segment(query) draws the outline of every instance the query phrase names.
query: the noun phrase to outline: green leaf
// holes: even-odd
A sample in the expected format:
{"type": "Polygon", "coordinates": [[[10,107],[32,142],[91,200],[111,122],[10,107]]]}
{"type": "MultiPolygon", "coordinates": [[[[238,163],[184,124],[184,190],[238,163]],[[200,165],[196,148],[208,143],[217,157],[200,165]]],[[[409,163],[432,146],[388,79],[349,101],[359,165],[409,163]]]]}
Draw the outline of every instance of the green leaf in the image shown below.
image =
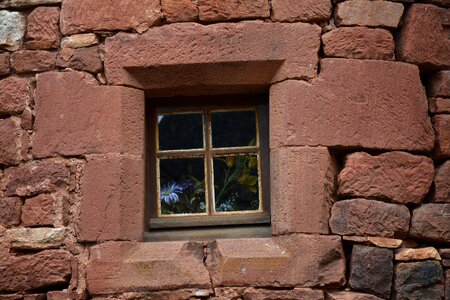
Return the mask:
{"type": "Polygon", "coordinates": [[[239,176],[238,182],[242,185],[247,186],[245,187],[252,186],[256,185],[257,181],[257,177],[252,175],[246,174],[245,174],[240,177],[239,176]]]}

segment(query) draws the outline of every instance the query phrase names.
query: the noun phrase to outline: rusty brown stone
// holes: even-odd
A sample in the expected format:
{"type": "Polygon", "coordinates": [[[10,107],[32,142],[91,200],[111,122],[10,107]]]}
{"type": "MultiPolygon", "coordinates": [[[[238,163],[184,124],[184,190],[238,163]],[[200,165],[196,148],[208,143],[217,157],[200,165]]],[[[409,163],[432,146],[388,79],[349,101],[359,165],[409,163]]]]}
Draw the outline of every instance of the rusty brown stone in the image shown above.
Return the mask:
{"type": "Polygon", "coordinates": [[[429,97],[450,97],[450,71],[448,70],[443,70],[445,71],[440,71],[433,74],[429,79],[429,83],[427,89],[427,90],[429,97]]]}
{"type": "Polygon", "coordinates": [[[92,47],[85,47],[76,49],[68,48],[62,48],[59,53],[56,62],[56,66],[60,67],[67,68],[94,73],[100,73],[103,69],[103,65],[100,56],[99,51],[97,46],[92,47]]]}
{"type": "Polygon", "coordinates": [[[353,197],[376,198],[396,203],[405,204],[413,203],[417,204],[421,202],[428,192],[432,183],[434,175],[434,167],[433,162],[429,157],[413,155],[405,152],[399,152],[389,152],[374,156],[364,152],[357,152],[346,156],[344,168],[340,173],[338,178],[339,188],[338,192],[341,197],[353,197]]]}
{"type": "Polygon", "coordinates": [[[142,91],[123,87],[99,86],[94,77],[86,73],[78,72],[51,72],[38,75],[35,105],[35,121],[34,125],[35,133],[33,145],[33,154],[37,157],[46,157],[60,154],[65,155],[77,155],[95,153],[123,153],[142,154],[144,147],[143,143],[144,135],[144,96],[142,91]]]}
{"type": "Polygon", "coordinates": [[[169,23],[194,21],[198,19],[198,8],[193,0],[161,0],[161,4],[164,17],[169,23]]]}
{"type": "Polygon", "coordinates": [[[290,233],[319,233],[326,234],[329,232],[328,221],[330,214],[330,205],[333,201],[333,195],[335,188],[335,179],[337,172],[337,168],[327,148],[321,147],[290,147],[271,151],[271,194],[272,230],[275,235],[290,233]]]}
{"type": "Polygon", "coordinates": [[[88,47],[93,46],[99,44],[99,40],[98,36],[94,33],[87,33],[85,34],[77,34],[66,37],[63,38],[61,42],[61,48],[72,48],[76,49],[77,48],[88,47]]]}
{"type": "Polygon", "coordinates": [[[33,113],[29,107],[25,107],[20,117],[21,119],[21,127],[25,130],[32,130],[33,124],[33,113]]]}
{"type": "Polygon", "coordinates": [[[60,43],[59,22],[59,15],[60,9],[57,7],[37,7],[28,15],[27,22],[27,41],[24,45],[28,48],[35,49],[45,49],[58,48],[60,43]]]}
{"type": "Polygon", "coordinates": [[[436,170],[434,181],[434,185],[432,197],[432,202],[443,202],[450,203],[450,161],[446,161],[446,162],[439,166],[436,170]]]}
{"type": "Polygon", "coordinates": [[[399,239],[395,239],[379,237],[372,237],[352,236],[343,236],[343,240],[346,241],[350,241],[353,243],[360,243],[368,245],[371,245],[383,248],[388,248],[393,249],[398,248],[403,245],[403,241],[399,239]]]}
{"type": "Polygon", "coordinates": [[[327,297],[326,299],[329,300],[381,300],[384,298],[380,298],[376,296],[370,294],[366,294],[350,291],[342,291],[330,292],[326,291],[325,293],[327,297]]]}
{"type": "Polygon", "coordinates": [[[442,257],[440,258],[449,259],[450,257],[450,248],[442,248],[438,249],[439,255],[442,257]]]}
{"type": "Polygon", "coordinates": [[[26,294],[28,295],[23,295],[23,300],[47,300],[46,294],[26,294]]]}
{"type": "Polygon", "coordinates": [[[450,158],[450,115],[440,114],[441,115],[436,115],[432,118],[433,126],[435,131],[436,137],[436,142],[435,146],[434,153],[435,158],[442,159],[446,159],[450,158]]]}
{"type": "Polygon", "coordinates": [[[243,300],[275,300],[279,299],[288,300],[324,300],[323,291],[319,290],[315,290],[306,288],[297,288],[290,290],[271,290],[263,289],[249,288],[244,291],[243,296],[243,300]]]}
{"type": "Polygon", "coordinates": [[[162,18],[161,8],[159,0],[130,0],[116,1],[112,2],[107,0],[92,1],[88,0],[67,0],[62,3],[60,24],[61,32],[65,35],[77,33],[102,30],[112,31],[133,29],[140,33],[159,23],[162,18]]]}
{"type": "Polygon", "coordinates": [[[20,224],[20,218],[22,203],[21,199],[17,197],[0,197],[0,225],[4,227],[9,228],[20,224]]]}
{"type": "Polygon", "coordinates": [[[10,74],[10,56],[9,52],[0,52],[0,76],[6,75],[10,74]]]}
{"type": "Polygon", "coordinates": [[[429,104],[429,108],[430,112],[434,114],[439,113],[439,114],[443,113],[444,114],[450,114],[450,99],[440,98],[429,98],[428,100],[429,104]]]}
{"type": "Polygon", "coordinates": [[[66,292],[62,291],[50,291],[52,292],[48,292],[46,296],[47,296],[46,300],[70,300],[74,299],[66,292]]]}
{"type": "Polygon", "coordinates": [[[0,165],[6,165],[6,166],[19,164],[19,163],[27,158],[27,154],[29,143],[29,134],[23,130],[20,125],[20,118],[14,117],[6,119],[0,119],[0,165]]]}
{"type": "Polygon", "coordinates": [[[382,29],[373,29],[362,27],[341,27],[332,30],[322,35],[324,53],[325,57],[337,57],[363,59],[394,60],[394,41],[392,35],[389,31],[382,29]]]}
{"type": "Polygon", "coordinates": [[[390,237],[402,238],[408,233],[410,216],[408,208],[402,205],[386,203],[373,200],[357,199],[339,201],[334,204],[331,212],[330,227],[333,234],[348,235],[390,237]]]}
{"type": "Polygon", "coordinates": [[[17,73],[23,73],[40,72],[52,70],[55,68],[55,65],[57,53],[48,51],[38,50],[22,50],[11,53],[11,66],[13,70],[17,73]]]}
{"type": "Polygon", "coordinates": [[[55,212],[55,199],[52,195],[46,194],[41,194],[36,197],[32,198],[26,200],[22,209],[22,217],[21,217],[23,225],[28,227],[37,226],[53,226],[56,217],[55,212]]]}
{"type": "Polygon", "coordinates": [[[422,70],[427,71],[446,68],[450,67],[450,41],[445,27],[450,25],[449,21],[450,17],[450,11],[447,9],[428,4],[421,4],[417,3],[411,5],[407,12],[400,30],[398,40],[396,44],[397,48],[396,50],[397,58],[403,61],[412,63],[418,65],[422,70]]]}
{"type": "Polygon", "coordinates": [[[199,12],[199,20],[208,22],[230,20],[242,19],[265,18],[270,17],[270,6],[268,0],[253,0],[245,1],[223,0],[197,0],[197,4],[199,12]]]}
{"type": "Polygon", "coordinates": [[[30,103],[31,99],[31,83],[29,79],[12,76],[7,78],[0,81],[0,114],[2,115],[17,114],[22,112],[26,105],[30,103]]]}
{"type": "Polygon", "coordinates": [[[412,217],[410,235],[416,238],[440,242],[450,242],[450,204],[433,204],[424,204],[418,208],[414,209],[412,217]]]}
{"type": "Polygon", "coordinates": [[[24,299],[23,295],[19,294],[3,294],[5,295],[0,295],[0,300],[22,300],[24,299]]]}
{"type": "Polygon", "coordinates": [[[395,260],[400,261],[426,260],[441,260],[441,258],[436,248],[432,247],[428,247],[424,248],[420,248],[416,249],[412,248],[403,248],[396,250],[395,255],[395,260]]]}
{"type": "Polygon", "coordinates": [[[330,0],[308,0],[304,1],[290,0],[272,0],[271,2],[272,14],[271,19],[276,22],[294,22],[299,21],[310,22],[325,21],[330,18],[332,9],[332,5],[330,0]]]}
{"type": "Polygon", "coordinates": [[[270,148],[274,149],[287,146],[321,146],[381,149],[387,150],[430,151],[434,144],[434,134],[428,114],[427,102],[417,67],[409,64],[370,60],[329,59],[321,59],[321,72],[315,84],[291,80],[272,85],[270,91],[270,123],[271,133],[270,148]]]}

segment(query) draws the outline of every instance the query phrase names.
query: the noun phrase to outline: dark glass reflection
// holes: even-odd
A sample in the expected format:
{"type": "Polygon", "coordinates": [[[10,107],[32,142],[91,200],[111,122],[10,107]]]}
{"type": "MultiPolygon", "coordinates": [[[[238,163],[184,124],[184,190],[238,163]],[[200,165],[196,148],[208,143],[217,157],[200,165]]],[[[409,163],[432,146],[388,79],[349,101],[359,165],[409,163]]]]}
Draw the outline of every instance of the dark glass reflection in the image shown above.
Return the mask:
{"type": "Polygon", "coordinates": [[[174,214],[181,214],[204,213],[206,210],[204,176],[204,158],[187,158],[183,159],[160,159],[160,191],[161,215],[174,214]]]}
{"type": "Polygon", "coordinates": [[[217,157],[213,158],[214,178],[215,208],[217,212],[252,210],[259,210],[258,173],[258,161],[256,155],[239,155],[237,156],[229,156],[217,157]]]}
{"type": "Polygon", "coordinates": [[[160,150],[196,149],[203,148],[203,121],[201,113],[190,113],[188,114],[158,114],[158,123],[159,145],[160,150]]]}
{"type": "Polygon", "coordinates": [[[247,111],[212,112],[211,116],[212,122],[212,144],[213,148],[247,146],[256,145],[256,113],[252,110],[247,111]]]}

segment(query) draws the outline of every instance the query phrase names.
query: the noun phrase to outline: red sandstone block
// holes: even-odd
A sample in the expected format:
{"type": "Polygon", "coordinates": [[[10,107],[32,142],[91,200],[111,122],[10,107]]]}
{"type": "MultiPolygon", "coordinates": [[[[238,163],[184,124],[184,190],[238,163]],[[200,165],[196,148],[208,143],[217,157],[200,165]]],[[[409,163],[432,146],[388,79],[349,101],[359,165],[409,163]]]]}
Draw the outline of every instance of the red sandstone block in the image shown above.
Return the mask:
{"type": "Polygon", "coordinates": [[[436,170],[434,181],[434,192],[432,198],[432,202],[445,202],[450,203],[450,161],[446,161],[446,162],[439,166],[436,170]]]}
{"type": "Polygon", "coordinates": [[[450,71],[440,71],[435,73],[429,78],[428,93],[429,97],[450,97],[450,71]]]}
{"type": "Polygon", "coordinates": [[[163,13],[165,18],[169,23],[194,21],[198,19],[198,8],[193,0],[161,0],[161,4],[163,13]]]}
{"type": "Polygon", "coordinates": [[[22,203],[21,199],[17,197],[0,197],[0,225],[7,228],[21,224],[20,223],[20,218],[22,203]]]}
{"type": "Polygon", "coordinates": [[[331,213],[330,224],[331,232],[335,234],[344,235],[373,236],[402,238],[407,235],[409,227],[410,214],[407,207],[403,205],[385,203],[380,201],[362,199],[340,200],[333,205],[331,213]]]}
{"type": "Polygon", "coordinates": [[[48,292],[46,296],[47,296],[46,300],[70,300],[74,299],[66,292],[62,291],[50,291],[52,292],[48,292]]]}
{"type": "Polygon", "coordinates": [[[60,67],[67,68],[94,73],[100,73],[103,69],[103,65],[100,57],[99,50],[97,46],[93,47],[85,47],[76,49],[68,48],[62,48],[59,53],[56,62],[56,66],[60,67]]]}
{"type": "Polygon", "coordinates": [[[290,290],[274,290],[251,288],[249,288],[244,291],[243,296],[244,300],[268,300],[275,299],[310,300],[324,300],[323,291],[319,290],[315,290],[307,288],[297,288],[290,290]]]}
{"type": "Polygon", "coordinates": [[[387,150],[430,151],[434,144],[434,134],[428,114],[426,97],[420,80],[418,67],[409,64],[369,60],[323,59],[320,76],[314,84],[291,80],[272,85],[270,92],[270,120],[271,134],[270,147],[274,149],[287,146],[325,146],[382,149],[387,150]]]}
{"type": "Polygon", "coordinates": [[[47,300],[47,298],[45,294],[26,294],[28,295],[23,295],[23,300],[47,300]]]}
{"type": "Polygon", "coordinates": [[[199,20],[209,22],[218,21],[242,19],[265,18],[270,17],[270,6],[268,0],[249,0],[245,1],[223,0],[198,0],[197,2],[199,13],[199,20]]]}
{"type": "Polygon", "coordinates": [[[428,100],[429,104],[429,108],[430,112],[435,114],[438,113],[450,114],[450,99],[440,98],[429,98],[428,100]]]}
{"type": "Polygon", "coordinates": [[[27,158],[27,154],[29,143],[29,134],[21,128],[20,123],[20,119],[16,117],[12,117],[7,119],[0,119],[0,165],[15,165],[19,163],[27,158]]]}
{"type": "Polygon", "coordinates": [[[144,96],[142,91],[123,87],[99,86],[96,80],[86,73],[78,72],[52,72],[38,75],[35,105],[35,134],[33,146],[33,154],[37,157],[46,157],[60,154],[65,155],[78,155],[83,154],[117,152],[137,154],[142,154],[144,147],[144,96]]]}
{"type": "Polygon", "coordinates": [[[142,33],[152,26],[160,22],[162,16],[160,4],[160,0],[123,0],[119,1],[99,0],[95,1],[87,0],[67,0],[62,3],[60,24],[61,32],[65,35],[77,33],[104,30],[108,30],[112,31],[133,29],[138,32],[142,33]]]}
{"type": "Polygon", "coordinates": [[[142,240],[144,229],[144,163],[140,156],[105,155],[99,156],[88,156],[81,183],[82,195],[79,220],[77,224],[77,237],[79,241],[124,240],[142,240]]]}
{"type": "Polygon", "coordinates": [[[450,242],[450,204],[424,204],[418,208],[413,210],[410,233],[411,237],[428,240],[447,243],[450,242]]]}
{"type": "Polygon", "coordinates": [[[366,294],[350,291],[345,291],[327,292],[329,291],[325,292],[327,298],[325,299],[330,300],[381,300],[384,298],[380,298],[376,296],[370,294],[366,294]]]}
{"type": "Polygon", "coordinates": [[[345,262],[340,238],[335,236],[291,235],[282,237],[266,238],[234,239],[217,240],[209,244],[206,263],[211,275],[213,286],[291,287],[296,286],[308,287],[329,286],[342,286],[345,282],[345,262]]]}
{"type": "Polygon", "coordinates": [[[11,66],[13,70],[17,73],[21,73],[40,72],[47,71],[51,70],[55,68],[56,57],[57,53],[53,52],[38,50],[20,50],[11,54],[11,66]]]}
{"type": "Polygon", "coordinates": [[[31,83],[29,79],[12,76],[2,80],[0,80],[0,115],[11,114],[16,114],[20,113],[24,110],[25,106],[31,102],[31,83]]]}
{"type": "Polygon", "coordinates": [[[56,217],[55,210],[55,199],[52,195],[44,194],[39,195],[39,196],[32,198],[26,200],[23,206],[22,211],[22,215],[21,219],[24,226],[53,226],[56,217]]]}
{"type": "Polygon", "coordinates": [[[325,21],[330,18],[332,9],[332,5],[330,0],[305,0],[301,1],[295,0],[271,0],[272,11],[272,15],[271,19],[276,22],[294,22],[299,21],[310,22],[325,21]]]}
{"type": "Polygon", "coordinates": [[[90,258],[86,267],[88,291],[90,295],[139,291],[166,290],[173,290],[183,288],[211,288],[210,276],[203,262],[203,245],[198,242],[165,242],[143,243],[121,242],[111,242],[92,247],[90,251],[90,258]]]}
{"type": "Polygon", "coordinates": [[[335,179],[337,172],[336,166],[327,148],[322,147],[308,148],[288,147],[271,151],[271,196],[272,230],[275,235],[290,233],[319,233],[326,234],[329,232],[328,221],[330,214],[330,207],[329,203],[333,203],[333,195],[335,188],[335,179]]]}
{"type": "Polygon", "coordinates": [[[392,35],[389,31],[382,29],[373,29],[362,27],[341,27],[332,30],[322,35],[322,37],[325,57],[338,57],[364,59],[369,59],[394,60],[394,41],[392,35]]]}
{"type": "Polygon", "coordinates": [[[43,49],[58,48],[60,43],[59,22],[60,9],[57,7],[37,7],[28,15],[27,22],[27,41],[24,45],[28,48],[37,49],[43,49]]]}
{"type": "Polygon", "coordinates": [[[427,71],[435,69],[441,69],[450,67],[450,41],[448,38],[448,33],[444,28],[450,25],[450,11],[447,9],[428,4],[412,4],[408,10],[401,29],[399,35],[396,52],[399,59],[406,62],[417,64],[422,70],[427,71]]]}
{"type": "Polygon", "coordinates": [[[7,75],[10,73],[10,56],[9,52],[2,52],[4,53],[0,53],[0,76],[7,75]]]}
{"type": "Polygon", "coordinates": [[[434,128],[436,135],[436,142],[435,149],[434,153],[436,157],[441,159],[444,158],[450,158],[450,115],[440,114],[442,115],[436,115],[432,118],[434,128]]]}
{"type": "Polygon", "coordinates": [[[345,165],[338,178],[339,184],[339,190],[338,192],[341,197],[352,197],[375,198],[402,204],[419,204],[428,193],[434,177],[434,167],[433,162],[430,158],[423,156],[418,156],[403,152],[389,152],[376,156],[372,156],[364,152],[358,152],[346,156],[345,165]]]}

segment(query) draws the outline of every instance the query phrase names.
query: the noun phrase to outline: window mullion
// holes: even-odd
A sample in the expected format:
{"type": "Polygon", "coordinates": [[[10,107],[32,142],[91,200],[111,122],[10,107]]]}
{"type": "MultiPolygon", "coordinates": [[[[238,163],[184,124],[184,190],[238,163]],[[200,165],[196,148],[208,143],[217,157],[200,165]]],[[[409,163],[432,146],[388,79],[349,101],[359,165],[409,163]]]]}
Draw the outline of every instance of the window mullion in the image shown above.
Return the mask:
{"type": "Polygon", "coordinates": [[[203,111],[204,117],[204,132],[205,154],[205,188],[207,192],[208,210],[208,215],[213,215],[214,209],[213,207],[214,203],[213,185],[212,170],[212,156],[210,151],[211,147],[211,122],[210,109],[203,111]]]}

